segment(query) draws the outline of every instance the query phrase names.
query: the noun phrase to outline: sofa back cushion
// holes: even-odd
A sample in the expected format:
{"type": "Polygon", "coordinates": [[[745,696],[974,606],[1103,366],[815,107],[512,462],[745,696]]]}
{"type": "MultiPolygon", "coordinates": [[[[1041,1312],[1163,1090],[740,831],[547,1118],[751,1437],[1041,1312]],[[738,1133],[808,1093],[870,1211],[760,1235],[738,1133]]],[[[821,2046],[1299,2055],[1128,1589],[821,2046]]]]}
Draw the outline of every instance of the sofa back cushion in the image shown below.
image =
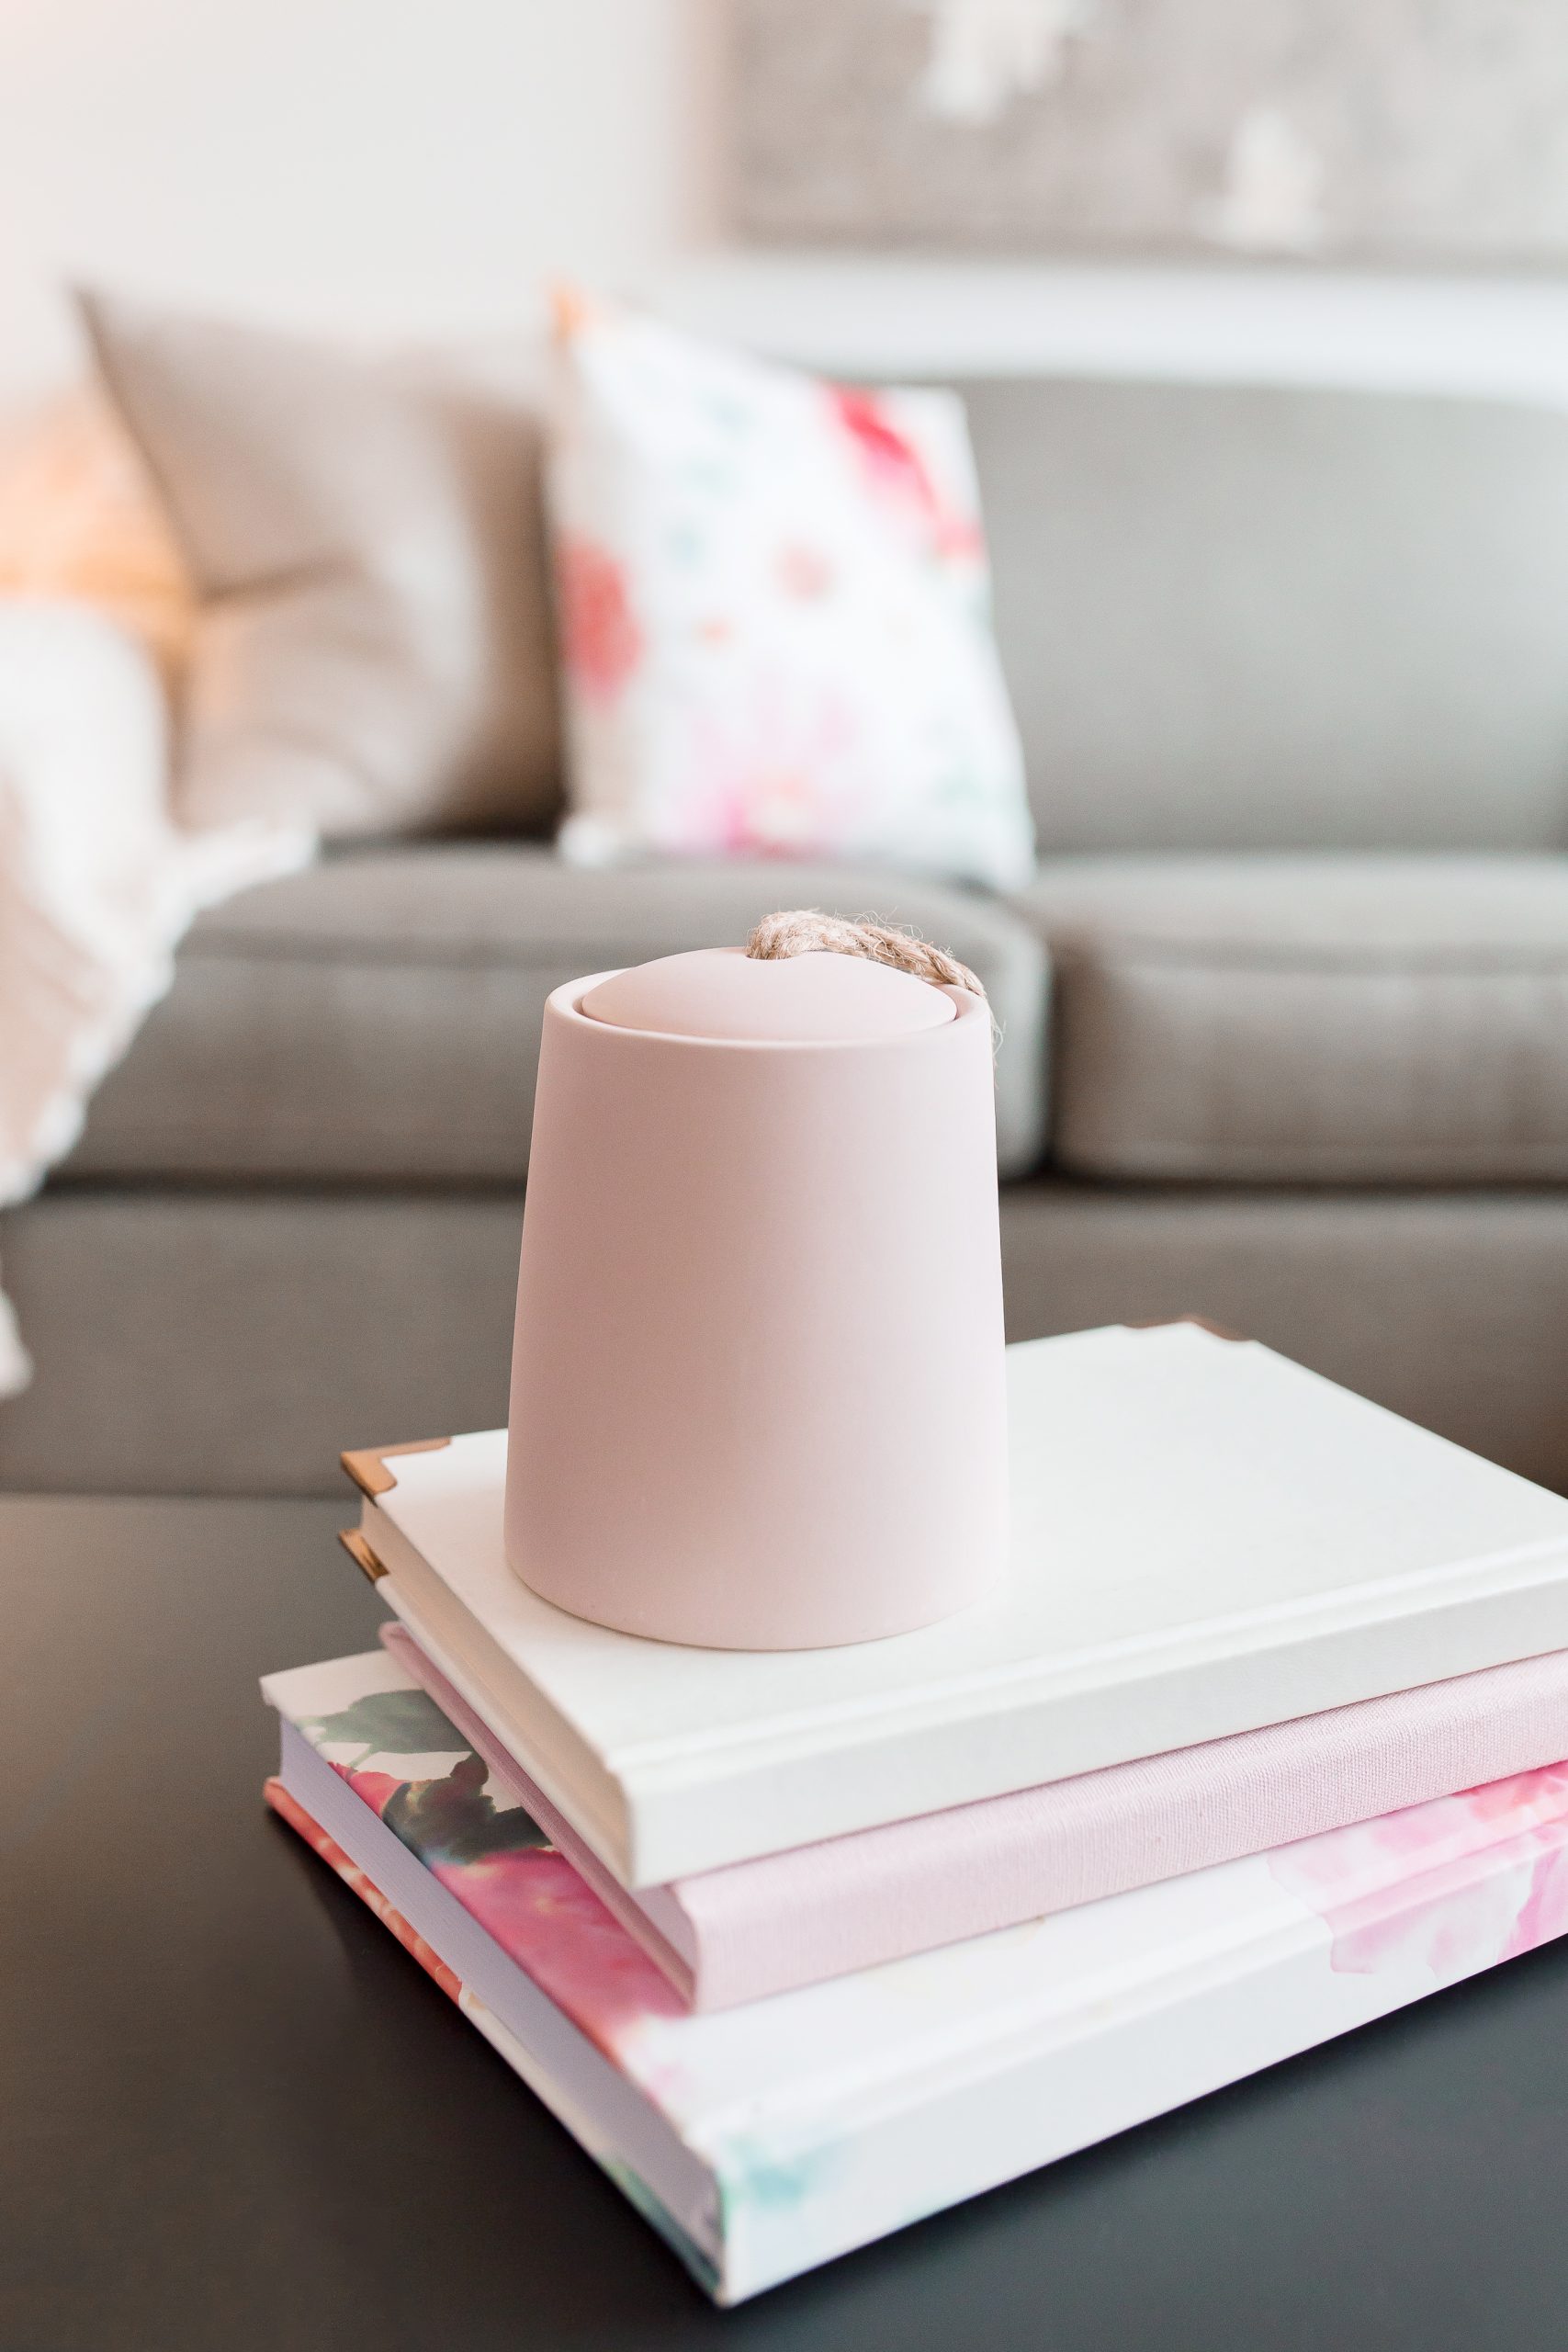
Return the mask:
{"type": "Polygon", "coordinates": [[[1027,758],[1042,850],[1568,847],[1568,415],[1497,401],[1338,390],[1039,379],[964,384],[991,547],[998,632],[1027,758]]]}

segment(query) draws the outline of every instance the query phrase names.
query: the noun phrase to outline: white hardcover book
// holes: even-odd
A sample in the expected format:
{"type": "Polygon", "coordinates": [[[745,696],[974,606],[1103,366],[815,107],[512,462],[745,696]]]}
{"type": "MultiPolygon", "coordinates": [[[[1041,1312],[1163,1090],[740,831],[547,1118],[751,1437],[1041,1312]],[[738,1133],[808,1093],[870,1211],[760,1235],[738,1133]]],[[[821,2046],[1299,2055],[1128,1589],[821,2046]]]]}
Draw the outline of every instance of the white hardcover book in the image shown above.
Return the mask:
{"type": "Polygon", "coordinates": [[[467,1692],[539,1786],[626,1886],[643,1886],[1568,1646],[1568,1503],[1260,1347],[1181,1324],[1144,1330],[1112,1328],[1009,1350],[1013,1554],[1007,1589],[961,1617],[886,1641],[825,1651],[734,1654],[644,1641],[572,1618],[534,1596],[506,1562],[502,1536],[505,1432],[478,1433],[410,1452],[348,1458],[367,1492],[360,1534],[385,1598],[460,1668],[467,1692]]]}

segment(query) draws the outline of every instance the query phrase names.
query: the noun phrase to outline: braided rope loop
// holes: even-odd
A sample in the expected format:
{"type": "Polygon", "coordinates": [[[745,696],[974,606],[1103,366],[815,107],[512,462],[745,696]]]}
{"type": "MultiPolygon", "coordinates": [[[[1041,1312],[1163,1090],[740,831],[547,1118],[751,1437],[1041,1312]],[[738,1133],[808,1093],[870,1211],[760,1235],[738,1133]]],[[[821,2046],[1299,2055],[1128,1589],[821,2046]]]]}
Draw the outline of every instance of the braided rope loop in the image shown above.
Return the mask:
{"type": "Polygon", "coordinates": [[[942,949],[902,930],[866,920],[849,921],[805,909],[773,913],[758,923],[746,943],[746,956],[758,960],[782,959],[814,952],[831,952],[881,964],[936,986],[957,986],[986,1001],[986,989],[974,972],[942,949]]]}

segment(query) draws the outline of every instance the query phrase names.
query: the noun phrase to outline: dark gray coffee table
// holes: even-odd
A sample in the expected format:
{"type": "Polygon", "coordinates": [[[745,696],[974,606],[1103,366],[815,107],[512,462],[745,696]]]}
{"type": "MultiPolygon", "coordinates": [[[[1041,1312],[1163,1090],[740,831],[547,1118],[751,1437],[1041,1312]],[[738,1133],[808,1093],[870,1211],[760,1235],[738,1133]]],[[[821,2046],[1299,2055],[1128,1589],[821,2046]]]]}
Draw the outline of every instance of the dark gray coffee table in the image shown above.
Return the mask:
{"type": "Polygon", "coordinates": [[[623,2200],[355,1900],[259,1804],[276,1736],[254,1688],[258,1672],[369,1645],[378,1610],[330,1538],[341,1514],[317,1504],[0,1501],[5,1868],[0,1897],[0,2352],[552,2352],[552,2347],[767,2346],[773,2352],[1014,2346],[1087,2352],[1556,2352],[1568,2341],[1568,1948],[1550,1950],[724,2314],[712,2311],[623,2200]]]}

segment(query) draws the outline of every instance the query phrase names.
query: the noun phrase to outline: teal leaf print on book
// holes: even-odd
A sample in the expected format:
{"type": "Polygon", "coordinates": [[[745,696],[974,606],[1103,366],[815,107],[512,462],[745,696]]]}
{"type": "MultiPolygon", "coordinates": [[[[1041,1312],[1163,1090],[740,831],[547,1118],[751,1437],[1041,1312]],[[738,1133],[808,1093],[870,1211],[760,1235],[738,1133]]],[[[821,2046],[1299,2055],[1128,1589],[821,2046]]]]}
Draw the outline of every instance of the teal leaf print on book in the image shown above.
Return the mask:
{"type": "Polygon", "coordinates": [[[309,1718],[302,1726],[317,1747],[358,1745],[361,1758],[338,1768],[410,1850],[433,1868],[471,1862],[490,1856],[548,1848],[547,1837],[520,1805],[497,1806],[487,1791],[488,1768],[431,1696],[412,1688],[368,1692],[333,1713],[309,1718]],[[399,1758],[433,1757],[453,1752],[457,1759],[445,1777],[395,1780],[384,1767],[399,1758]],[[363,1769],[373,1758],[381,1770],[363,1769]]]}
{"type": "Polygon", "coordinates": [[[316,1745],[359,1744],[368,1755],[410,1756],[468,1750],[468,1744],[425,1691],[411,1689],[371,1691],[330,1714],[310,1718],[301,1726],[316,1745]]]}
{"type": "Polygon", "coordinates": [[[381,1818],[405,1846],[430,1866],[468,1863],[488,1856],[547,1847],[549,1840],[520,1805],[499,1809],[484,1791],[489,1770],[479,1756],[469,1753],[444,1779],[412,1781],[398,1789],[382,1808],[381,1818]]]}

